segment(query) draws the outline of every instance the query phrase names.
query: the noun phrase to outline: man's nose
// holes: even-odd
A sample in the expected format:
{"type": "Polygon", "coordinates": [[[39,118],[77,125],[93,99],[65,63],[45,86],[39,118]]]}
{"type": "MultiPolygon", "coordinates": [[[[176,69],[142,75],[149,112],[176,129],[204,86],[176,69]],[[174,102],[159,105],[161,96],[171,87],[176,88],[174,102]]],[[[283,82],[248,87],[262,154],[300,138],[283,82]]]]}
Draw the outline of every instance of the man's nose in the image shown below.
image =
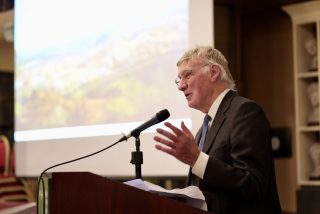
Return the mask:
{"type": "Polygon", "coordinates": [[[187,85],[185,81],[181,81],[178,87],[178,88],[180,91],[184,91],[187,87],[187,85]]]}

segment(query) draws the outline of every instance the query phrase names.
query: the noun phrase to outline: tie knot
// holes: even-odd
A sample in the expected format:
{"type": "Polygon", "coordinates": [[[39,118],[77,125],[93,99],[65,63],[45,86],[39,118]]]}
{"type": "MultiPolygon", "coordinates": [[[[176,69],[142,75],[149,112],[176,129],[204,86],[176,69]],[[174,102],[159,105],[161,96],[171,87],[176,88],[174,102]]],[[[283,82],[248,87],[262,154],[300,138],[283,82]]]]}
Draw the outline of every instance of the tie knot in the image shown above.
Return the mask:
{"type": "Polygon", "coordinates": [[[204,118],[204,119],[203,123],[206,124],[208,124],[211,119],[211,118],[207,113],[204,118]]]}

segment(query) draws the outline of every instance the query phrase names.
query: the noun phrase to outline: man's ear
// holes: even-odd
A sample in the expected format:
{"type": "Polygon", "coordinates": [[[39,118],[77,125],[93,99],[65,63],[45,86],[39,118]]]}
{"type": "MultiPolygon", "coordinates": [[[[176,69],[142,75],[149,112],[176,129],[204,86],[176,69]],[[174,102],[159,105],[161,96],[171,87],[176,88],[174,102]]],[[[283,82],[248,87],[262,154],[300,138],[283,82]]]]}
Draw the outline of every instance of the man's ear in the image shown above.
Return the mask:
{"type": "Polygon", "coordinates": [[[217,65],[211,65],[210,70],[210,80],[214,82],[218,79],[220,78],[221,70],[219,66],[217,65]]]}

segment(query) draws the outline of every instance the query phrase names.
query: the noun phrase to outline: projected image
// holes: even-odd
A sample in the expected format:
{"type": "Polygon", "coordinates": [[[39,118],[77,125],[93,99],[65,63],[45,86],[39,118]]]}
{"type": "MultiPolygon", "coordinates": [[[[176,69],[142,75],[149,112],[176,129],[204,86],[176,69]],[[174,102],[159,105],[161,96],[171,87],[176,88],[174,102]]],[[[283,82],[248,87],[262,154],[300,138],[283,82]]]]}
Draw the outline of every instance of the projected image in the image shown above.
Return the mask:
{"type": "Polygon", "coordinates": [[[188,118],[189,114],[185,99],[174,83],[174,79],[177,73],[175,63],[181,55],[188,47],[188,1],[152,1],[148,0],[130,1],[112,1],[113,8],[107,7],[107,0],[99,0],[90,1],[90,5],[85,1],[47,1],[25,0],[16,8],[15,35],[15,130],[19,131],[120,123],[127,123],[146,120],[146,116],[152,116],[158,111],[167,107],[171,114],[178,118],[188,118]],[[36,2],[37,7],[28,7],[36,2]]]}

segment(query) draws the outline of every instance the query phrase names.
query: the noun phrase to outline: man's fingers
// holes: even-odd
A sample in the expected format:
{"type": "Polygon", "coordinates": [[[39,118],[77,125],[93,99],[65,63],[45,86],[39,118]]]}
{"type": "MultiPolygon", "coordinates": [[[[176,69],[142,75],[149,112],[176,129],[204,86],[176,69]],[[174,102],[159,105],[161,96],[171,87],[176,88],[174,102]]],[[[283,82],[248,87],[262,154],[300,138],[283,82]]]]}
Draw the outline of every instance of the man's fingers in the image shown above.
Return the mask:
{"type": "Polygon", "coordinates": [[[182,120],[181,125],[181,129],[190,136],[191,135],[193,134],[191,132],[184,123],[182,120]]]}
{"type": "Polygon", "coordinates": [[[155,148],[168,154],[174,156],[173,150],[170,148],[161,146],[161,145],[156,144],[155,147],[155,148]]]}
{"type": "Polygon", "coordinates": [[[171,141],[166,140],[158,136],[154,136],[154,140],[171,148],[174,148],[175,147],[175,143],[174,143],[171,141]]]}
{"type": "Polygon", "coordinates": [[[160,134],[175,142],[177,141],[177,136],[173,134],[172,133],[167,131],[160,128],[157,128],[156,131],[160,134]]]}
{"type": "Polygon", "coordinates": [[[171,129],[177,136],[179,136],[183,133],[182,132],[181,130],[170,123],[169,122],[165,122],[164,125],[171,129]]]}

